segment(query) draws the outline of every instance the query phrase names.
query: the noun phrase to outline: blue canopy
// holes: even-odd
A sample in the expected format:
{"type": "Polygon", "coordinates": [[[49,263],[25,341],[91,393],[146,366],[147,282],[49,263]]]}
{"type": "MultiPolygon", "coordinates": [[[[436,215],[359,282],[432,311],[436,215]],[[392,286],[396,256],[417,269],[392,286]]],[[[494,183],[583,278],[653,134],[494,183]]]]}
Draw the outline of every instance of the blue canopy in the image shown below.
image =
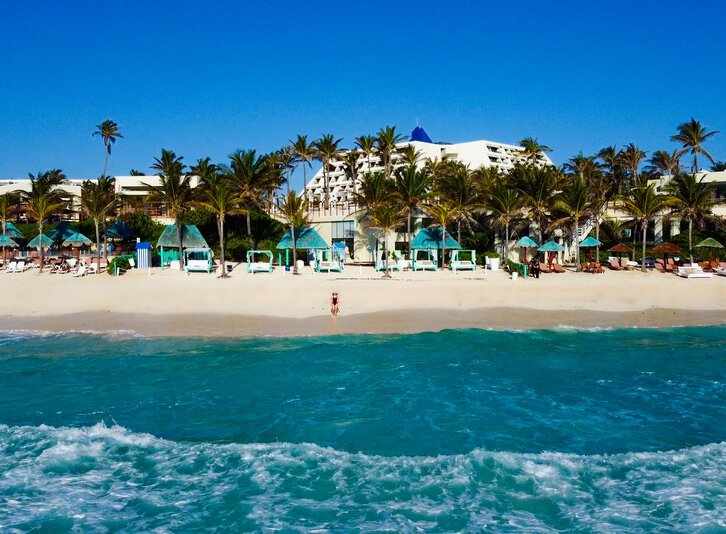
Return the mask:
{"type": "Polygon", "coordinates": [[[14,248],[18,247],[18,244],[6,234],[0,234],[0,247],[7,247],[14,248]]]}
{"type": "Polygon", "coordinates": [[[422,127],[418,126],[411,131],[410,141],[416,141],[428,143],[432,143],[433,142],[425,130],[422,127]]]}
{"type": "Polygon", "coordinates": [[[21,239],[24,237],[17,227],[11,221],[6,221],[5,226],[5,234],[12,238],[16,238],[21,239]]]}
{"type": "Polygon", "coordinates": [[[539,247],[538,250],[540,252],[556,252],[563,251],[564,248],[552,240],[550,240],[539,247]]]}
{"type": "Polygon", "coordinates": [[[593,237],[588,237],[581,242],[580,242],[579,246],[584,248],[591,247],[596,247],[602,245],[602,243],[597,239],[593,237]]]}
{"type": "Polygon", "coordinates": [[[133,232],[126,222],[121,220],[116,220],[104,232],[107,237],[113,239],[127,239],[133,236],[133,232]]]}
{"type": "Polygon", "coordinates": [[[76,231],[72,229],[68,223],[62,220],[56,227],[51,230],[47,231],[47,236],[54,242],[62,242],[66,239],[76,233],[76,231]]]}
{"type": "Polygon", "coordinates": [[[534,248],[538,247],[538,244],[528,236],[524,236],[517,241],[516,245],[520,248],[534,248]]]}
{"type": "Polygon", "coordinates": [[[33,248],[49,248],[53,244],[53,240],[45,234],[40,234],[35,237],[28,243],[28,247],[33,248]]]}
{"type": "Polygon", "coordinates": [[[64,240],[62,244],[65,248],[67,246],[74,247],[78,247],[87,246],[92,243],[90,239],[84,235],[78,232],[74,232],[73,234],[69,236],[64,240]]]}
{"type": "MultiPolygon", "coordinates": [[[[442,245],[442,231],[441,227],[423,228],[417,233],[411,243],[411,250],[433,250],[440,249],[442,245]]],[[[446,249],[461,249],[460,244],[455,240],[451,236],[447,231],[444,238],[444,244],[446,249]]]]}
{"type": "MultiPolygon", "coordinates": [[[[313,227],[307,226],[295,231],[295,235],[296,241],[295,245],[297,249],[328,249],[329,245],[325,240],[313,227]]],[[[288,230],[277,245],[277,249],[292,249],[292,237],[289,230],[288,230]]]]}

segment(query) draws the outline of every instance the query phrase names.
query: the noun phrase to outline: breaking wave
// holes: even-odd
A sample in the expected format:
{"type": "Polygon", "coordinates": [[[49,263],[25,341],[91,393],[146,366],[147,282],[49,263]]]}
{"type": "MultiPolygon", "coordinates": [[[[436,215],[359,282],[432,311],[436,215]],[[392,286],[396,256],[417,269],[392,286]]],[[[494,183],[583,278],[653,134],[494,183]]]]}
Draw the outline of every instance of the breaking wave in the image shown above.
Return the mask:
{"type": "Polygon", "coordinates": [[[209,528],[226,530],[293,529],[404,531],[419,530],[557,531],[561,530],[632,531],[673,530],[693,531],[726,528],[726,443],[715,443],[672,451],[595,455],[495,452],[477,449],[466,454],[439,456],[380,456],[345,452],[308,443],[235,444],[175,442],[101,423],[88,427],[0,426],[0,530],[191,530],[209,528]]]}

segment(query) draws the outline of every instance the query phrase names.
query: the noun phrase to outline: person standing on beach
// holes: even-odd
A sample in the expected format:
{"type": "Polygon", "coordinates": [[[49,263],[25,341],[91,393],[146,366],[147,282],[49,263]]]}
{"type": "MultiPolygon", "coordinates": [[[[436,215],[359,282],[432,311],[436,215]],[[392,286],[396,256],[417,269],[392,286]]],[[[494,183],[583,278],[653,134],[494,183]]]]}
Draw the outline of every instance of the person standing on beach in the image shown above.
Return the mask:
{"type": "Polygon", "coordinates": [[[330,309],[332,317],[335,318],[339,314],[340,308],[340,298],[338,292],[333,292],[331,296],[330,305],[330,309]]]}

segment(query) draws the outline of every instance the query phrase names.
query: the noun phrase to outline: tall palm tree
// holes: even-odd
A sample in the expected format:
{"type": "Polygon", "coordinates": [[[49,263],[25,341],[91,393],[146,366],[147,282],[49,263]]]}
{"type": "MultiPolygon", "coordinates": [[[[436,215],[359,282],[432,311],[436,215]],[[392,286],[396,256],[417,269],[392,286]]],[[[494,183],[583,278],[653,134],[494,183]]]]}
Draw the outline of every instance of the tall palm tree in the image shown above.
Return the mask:
{"type": "MultiPolygon", "coordinates": [[[[11,207],[13,204],[11,194],[7,193],[0,196],[0,229],[2,233],[0,235],[5,235],[7,230],[7,220],[9,217],[11,207]]],[[[2,251],[2,256],[4,262],[6,254],[6,251],[4,245],[2,251]]]]}
{"type": "Polygon", "coordinates": [[[395,191],[399,198],[406,212],[407,226],[407,239],[409,251],[409,258],[411,258],[411,236],[412,218],[413,214],[424,201],[426,201],[431,191],[432,181],[431,176],[426,169],[418,170],[414,164],[399,168],[395,172],[395,191]]]}
{"type": "Polygon", "coordinates": [[[386,238],[390,229],[386,223],[391,215],[386,212],[388,207],[395,206],[403,216],[404,211],[401,201],[396,192],[392,181],[387,179],[382,171],[364,174],[359,186],[353,195],[364,225],[370,228],[381,230],[383,235],[383,245],[384,259],[387,263],[387,251],[386,238]]]}
{"type": "Polygon", "coordinates": [[[671,140],[682,144],[680,152],[683,154],[689,151],[693,157],[692,173],[698,172],[698,156],[703,155],[712,163],[714,163],[714,159],[710,153],[702,146],[706,141],[718,133],[718,131],[709,131],[698,121],[691,117],[690,121],[680,124],[677,128],[677,133],[671,137],[671,140]]]}
{"type": "Polygon", "coordinates": [[[222,172],[218,165],[214,165],[208,157],[197,160],[195,165],[191,168],[191,172],[199,178],[199,185],[195,191],[196,199],[193,204],[207,210],[216,216],[220,247],[221,278],[228,277],[225,258],[225,225],[226,215],[234,212],[237,205],[237,191],[229,175],[222,172]]]}
{"type": "Polygon", "coordinates": [[[603,147],[597,154],[597,158],[601,161],[601,167],[608,176],[609,181],[613,184],[618,194],[622,192],[623,182],[623,173],[622,162],[619,155],[619,152],[615,146],[603,147]]]}
{"type": "Polygon", "coordinates": [[[382,233],[383,241],[384,278],[391,278],[389,266],[387,244],[387,236],[399,226],[405,218],[400,202],[397,196],[393,195],[385,202],[376,204],[365,210],[364,224],[370,228],[377,229],[382,233]]]}
{"type": "Polygon", "coordinates": [[[319,139],[313,142],[313,146],[316,154],[316,158],[321,162],[323,171],[324,183],[324,209],[329,210],[329,168],[330,162],[334,160],[338,157],[340,150],[339,145],[343,139],[337,139],[331,134],[325,134],[319,139]]]}
{"type": "Polygon", "coordinates": [[[441,267],[445,269],[446,233],[447,224],[459,216],[457,207],[445,200],[437,199],[431,200],[422,205],[424,210],[438,225],[441,229],[441,248],[442,252],[441,257],[441,267]]]}
{"type": "Polygon", "coordinates": [[[344,171],[346,176],[354,185],[354,189],[358,182],[358,177],[360,153],[354,149],[350,149],[343,155],[344,171]]]}
{"type": "Polygon", "coordinates": [[[624,168],[628,170],[630,178],[630,186],[633,187],[641,185],[640,180],[639,169],[642,162],[646,156],[646,152],[642,150],[634,144],[630,142],[619,154],[619,158],[624,168]]]}
{"type": "Polygon", "coordinates": [[[97,268],[100,273],[101,248],[101,227],[105,222],[108,217],[118,205],[117,198],[115,191],[115,179],[107,176],[102,176],[95,180],[85,180],[81,186],[81,208],[84,213],[94,221],[97,251],[97,268]]]}
{"type": "Polygon", "coordinates": [[[159,176],[159,185],[152,185],[142,182],[149,192],[150,198],[164,204],[169,215],[173,217],[176,229],[180,266],[184,267],[182,218],[192,205],[194,193],[191,183],[191,175],[185,174],[185,166],[182,161],[183,157],[177,155],[172,150],[162,149],[160,157],[155,159],[151,167],[156,170],[159,176]]]}
{"type": "Polygon", "coordinates": [[[294,171],[296,163],[296,156],[294,150],[291,146],[286,146],[268,156],[270,165],[280,173],[280,185],[285,182],[287,185],[287,192],[291,191],[291,186],[292,172],[294,171]]]}
{"type": "Polygon", "coordinates": [[[532,137],[528,137],[521,140],[519,144],[523,147],[523,154],[527,162],[533,164],[541,160],[543,154],[551,152],[552,150],[549,146],[539,143],[537,139],[532,137]]]}
{"type": "Polygon", "coordinates": [[[484,203],[474,179],[468,167],[461,162],[452,162],[449,171],[440,176],[435,182],[435,194],[440,198],[450,204],[456,209],[457,239],[461,243],[461,227],[463,221],[470,230],[472,224],[475,223],[474,214],[482,209],[484,203]]]}
{"type": "Polygon", "coordinates": [[[294,192],[290,190],[285,197],[278,210],[279,215],[285,220],[290,229],[292,243],[293,259],[293,274],[298,274],[297,267],[296,245],[297,245],[296,231],[302,228],[308,224],[308,201],[304,195],[298,195],[294,192]]]}
{"type": "Polygon", "coordinates": [[[365,157],[367,162],[367,172],[371,172],[371,157],[376,151],[376,137],[369,135],[361,135],[354,140],[356,145],[365,157]]]}
{"type": "Polygon", "coordinates": [[[503,260],[505,264],[509,257],[510,227],[521,215],[523,207],[523,201],[521,193],[512,186],[506,177],[503,177],[494,183],[488,193],[486,200],[486,206],[495,225],[505,229],[503,248],[503,260]]]}
{"type": "Polygon", "coordinates": [[[581,175],[575,175],[564,188],[554,205],[555,210],[561,213],[561,216],[552,223],[552,227],[569,225],[572,233],[572,241],[575,247],[576,266],[576,270],[580,270],[580,262],[578,232],[578,228],[581,222],[592,214],[590,192],[586,181],[581,175]]]}
{"type": "Polygon", "coordinates": [[[290,142],[297,161],[302,166],[304,181],[303,193],[305,192],[307,184],[306,172],[308,168],[312,168],[312,164],[315,154],[313,146],[308,142],[307,135],[298,135],[295,140],[290,142]]]}
{"type": "Polygon", "coordinates": [[[653,174],[664,176],[662,175],[675,176],[680,172],[680,160],[682,153],[677,150],[670,152],[663,150],[658,150],[654,152],[649,161],[649,166],[647,167],[647,171],[653,174]]]}
{"type": "Polygon", "coordinates": [[[699,222],[711,214],[711,209],[714,203],[714,183],[703,183],[703,178],[698,179],[695,174],[678,173],[666,185],[666,191],[671,197],[674,213],[688,220],[689,226],[688,236],[689,240],[689,255],[691,263],[693,263],[692,242],[693,226],[694,222],[699,222]]]}
{"type": "Polygon", "coordinates": [[[96,129],[91,136],[97,136],[101,138],[104,148],[104,162],[102,176],[106,176],[107,170],[108,160],[111,154],[112,147],[119,138],[123,138],[123,136],[120,132],[118,124],[112,120],[105,120],[95,127],[96,129]]]}
{"type": "MultiPolygon", "coordinates": [[[[61,170],[57,169],[53,169],[45,172],[40,172],[35,175],[29,174],[31,187],[29,192],[25,191],[17,191],[25,205],[28,212],[36,221],[39,236],[43,234],[43,229],[45,221],[52,215],[62,210],[65,206],[61,191],[57,188],[65,181],[65,176],[61,170]]],[[[44,261],[44,247],[40,245],[40,271],[42,272],[44,261]]]]}
{"type": "Polygon", "coordinates": [[[277,179],[275,174],[270,167],[270,161],[267,157],[258,155],[256,151],[252,150],[238,150],[229,156],[230,161],[229,168],[225,170],[229,178],[233,182],[236,189],[239,204],[246,217],[246,236],[252,236],[251,221],[251,213],[254,209],[258,209],[262,206],[264,196],[274,184],[277,179]]]}
{"type": "Polygon", "coordinates": [[[530,165],[518,165],[511,171],[511,180],[522,195],[523,205],[531,219],[537,223],[540,243],[544,242],[544,234],[551,211],[563,181],[562,173],[557,169],[551,166],[537,167],[530,165]]]}
{"type": "Polygon", "coordinates": [[[640,226],[642,230],[642,270],[646,273],[645,257],[647,230],[648,224],[653,218],[662,213],[668,208],[670,201],[668,197],[664,195],[658,194],[655,188],[655,184],[643,184],[631,189],[629,194],[621,197],[618,204],[621,209],[632,217],[634,224],[640,226]]]}
{"type": "Polygon", "coordinates": [[[392,171],[392,158],[397,148],[396,145],[402,141],[404,137],[396,132],[396,126],[386,126],[377,132],[376,141],[376,145],[379,156],[380,156],[386,178],[390,178],[392,171]]]}

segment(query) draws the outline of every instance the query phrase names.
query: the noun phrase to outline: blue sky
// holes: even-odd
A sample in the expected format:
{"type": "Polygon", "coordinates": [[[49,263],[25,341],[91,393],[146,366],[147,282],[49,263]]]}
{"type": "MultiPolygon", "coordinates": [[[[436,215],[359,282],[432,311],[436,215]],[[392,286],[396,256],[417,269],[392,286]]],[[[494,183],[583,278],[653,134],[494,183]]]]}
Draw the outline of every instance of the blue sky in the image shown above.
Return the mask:
{"type": "Polygon", "coordinates": [[[553,159],[560,163],[581,150],[589,154],[606,145],[635,142],[648,151],[673,147],[669,139],[677,124],[694,116],[710,128],[723,131],[709,145],[717,159],[726,159],[726,34],[723,30],[724,6],[718,2],[524,2],[388,2],[98,2],[2,2],[0,10],[0,177],[15,177],[57,166],[74,178],[99,175],[102,165],[101,142],[89,134],[105,117],[118,121],[125,136],[114,148],[109,172],[123,175],[131,168],[147,169],[162,147],[174,149],[189,162],[206,155],[221,161],[236,148],[276,149],[301,132],[314,137],[331,131],[350,145],[353,138],[392,123],[407,134],[419,121],[435,140],[462,141],[484,138],[510,143],[530,135],[555,148],[553,159]]]}

